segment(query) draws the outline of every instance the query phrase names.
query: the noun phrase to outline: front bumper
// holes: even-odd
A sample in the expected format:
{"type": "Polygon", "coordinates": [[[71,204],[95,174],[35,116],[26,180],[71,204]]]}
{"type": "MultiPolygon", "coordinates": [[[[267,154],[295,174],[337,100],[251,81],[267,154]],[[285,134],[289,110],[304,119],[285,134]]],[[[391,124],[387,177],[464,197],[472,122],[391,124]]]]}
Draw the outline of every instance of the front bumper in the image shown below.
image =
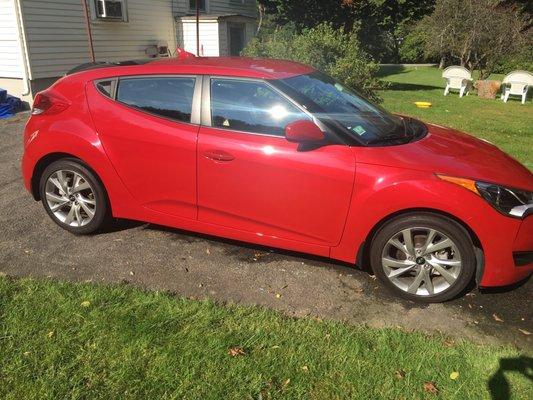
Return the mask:
{"type": "Polygon", "coordinates": [[[524,280],[533,273],[533,215],[530,215],[522,220],[516,220],[502,216],[501,217],[509,220],[502,223],[498,223],[487,235],[489,237],[482,241],[485,259],[485,264],[479,285],[483,287],[504,286],[509,285],[524,280]]]}

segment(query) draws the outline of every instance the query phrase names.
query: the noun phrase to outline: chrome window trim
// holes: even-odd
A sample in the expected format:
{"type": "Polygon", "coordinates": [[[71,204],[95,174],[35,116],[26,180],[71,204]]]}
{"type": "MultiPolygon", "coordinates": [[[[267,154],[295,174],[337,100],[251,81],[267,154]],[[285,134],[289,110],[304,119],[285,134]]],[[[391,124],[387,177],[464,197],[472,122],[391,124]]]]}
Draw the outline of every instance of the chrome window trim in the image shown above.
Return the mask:
{"type": "Polygon", "coordinates": [[[280,138],[285,139],[285,135],[278,135],[231,129],[231,128],[216,127],[212,125],[211,104],[211,81],[215,79],[234,80],[238,81],[253,82],[264,84],[290,103],[310,118],[310,120],[319,126],[321,130],[326,131],[326,130],[322,123],[306,109],[288,95],[272,85],[266,79],[218,75],[204,75],[204,80],[202,88],[202,98],[201,102],[202,106],[201,115],[201,125],[230,132],[247,134],[280,138]]]}

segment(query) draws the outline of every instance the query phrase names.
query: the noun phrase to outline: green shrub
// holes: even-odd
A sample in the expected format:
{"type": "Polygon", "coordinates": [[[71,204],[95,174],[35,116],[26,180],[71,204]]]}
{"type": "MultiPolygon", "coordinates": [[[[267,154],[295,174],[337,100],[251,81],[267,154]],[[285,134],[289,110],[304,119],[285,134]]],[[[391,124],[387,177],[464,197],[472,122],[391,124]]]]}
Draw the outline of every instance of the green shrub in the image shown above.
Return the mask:
{"type": "Polygon", "coordinates": [[[524,70],[528,71],[533,72],[533,46],[527,46],[520,51],[516,53],[503,58],[497,62],[496,62],[493,70],[495,73],[499,73],[506,74],[515,70],[524,70]]]}
{"type": "Polygon", "coordinates": [[[292,24],[266,31],[251,41],[243,51],[243,55],[250,56],[283,59],[295,61],[310,65],[328,74],[337,79],[347,86],[356,89],[373,100],[380,100],[373,90],[381,86],[379,82],[375,77],[379,67],[362,49],[355,33],[348,34],[339,29],[334,29],[330,24],[324,23],[312,28],[305,29],[298,33],[292,24]]]}

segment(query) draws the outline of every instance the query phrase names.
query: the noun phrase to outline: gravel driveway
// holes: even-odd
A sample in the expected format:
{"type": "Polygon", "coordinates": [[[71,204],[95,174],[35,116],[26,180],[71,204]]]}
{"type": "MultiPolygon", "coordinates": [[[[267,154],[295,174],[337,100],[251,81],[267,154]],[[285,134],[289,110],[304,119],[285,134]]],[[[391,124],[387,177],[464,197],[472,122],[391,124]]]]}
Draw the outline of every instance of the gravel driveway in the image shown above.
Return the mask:
{"type": "Polygon", "coordinates": [[[468,337],[480,342],[506,342],[531,351],[533,325],[531,281],[519,287],[495,292],[473,291],[463,298],[445,304],[419,305],[394,298],[368,274],[343,263],[287,252],[274,250],[137,222],[119,221],[109,231],[94,236],[76,237],[61,229],[50,220],[40,203],[35,202],[24,189],[20,173],[22,131],[27,114],[21,114],[8,120],[0,120],[0,272],[12,276],[50,277],[64,280],[112,283],[122,282],[152,290],[163,290],[191,298],[211,298],[221,302],[259,305],[279,310],[291,316],[309,316],[334,319],[374,326],[398,326],[408,330],[439,331],[454,337],[468,337]]]}

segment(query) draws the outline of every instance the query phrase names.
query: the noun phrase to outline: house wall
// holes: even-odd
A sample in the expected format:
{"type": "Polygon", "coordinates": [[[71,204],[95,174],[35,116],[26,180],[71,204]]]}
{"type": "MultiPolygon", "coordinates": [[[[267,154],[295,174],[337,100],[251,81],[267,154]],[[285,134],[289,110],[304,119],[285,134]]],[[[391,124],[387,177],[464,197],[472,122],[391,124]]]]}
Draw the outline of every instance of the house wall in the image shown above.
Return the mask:
{"type": "MultiPolygon", "coordinates": [[[[88,43],[83,8],[80,1],[66,0],[21,0],[28,47],[31,80],[43,78],[58,77],[77,65],[90,61],[88,43]]],[[[145,52],[146,47],[156,44],[160,41],[167,41],[171,49],[175,47],[175,36],[172,0],[126,0],[128,22],[93,20],[92,25],[93,40],[96,59],[100,61],[116,61],[146,57],[145,52]]]]}
{"type": "Polygon", "coordinates": [[[24,73],[23,68],[21,49],[21,44],[19,40],[19,33],[15,9],[15,0],[0,0],[0,78],[22,78],[24,73]]]}
{"type": "MultiPolygon", "coordinates": [[[[206,0],[206,14],[215,14],[219,15],[224,14],[238,14],[256,18],[258,13],[257,8],[257,0],[206,0]]],[[[190,15],[194,13],[194,10],[191,10],[189,6],[189,0],[174,0],[174,10],[177,15],[190,15]]]]}
{"type": "MultiPolygon", "coordinates": [[[[217,20],[202,20],[199,26],[200,48],[200,56],[219,56],[218,25],[217,20]]],[[[187,51],[196,54],[197,49],[196,38],[196,23],[193,21],[183,21],[181,25],[182,27],[182,32],[183,48],[187,51]]]]}

